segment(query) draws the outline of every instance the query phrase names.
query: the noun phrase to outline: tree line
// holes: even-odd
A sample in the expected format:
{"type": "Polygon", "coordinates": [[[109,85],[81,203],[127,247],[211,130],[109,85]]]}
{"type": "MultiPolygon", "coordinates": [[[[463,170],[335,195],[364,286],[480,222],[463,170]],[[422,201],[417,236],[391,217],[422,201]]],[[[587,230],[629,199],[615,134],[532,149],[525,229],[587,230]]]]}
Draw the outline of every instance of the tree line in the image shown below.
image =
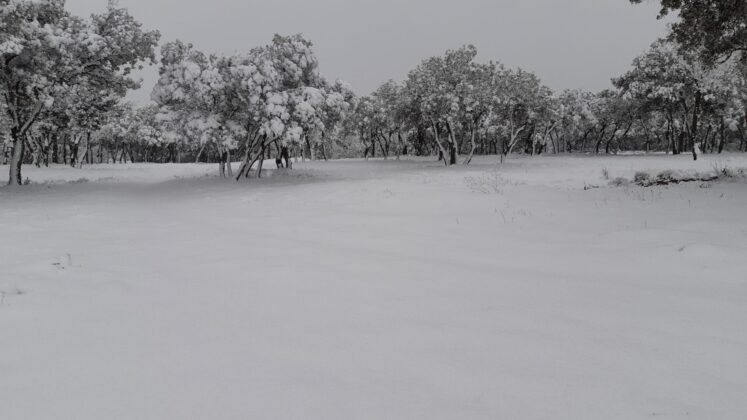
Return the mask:
{"type": "Polygon", "coordinates": [[[537,75],[518,69],[509,69],[496,62],[480,63],[474,61],[478,51],[472,46],[448,51],[442,56],[427,59],[410,72],[404,82],[387,81],[370,95],[361,98],[351,121],[359,132],[359,138],[368,143],[365,153],[398,154],[409,147],[420,153],[437,153],[447,165],[458,163],[457,156],[463,155],[462,163],[468,164],[475,153],[507,155],[517,150],[527,154],[570,152],[613,153],[622,150],[666,151],[675,154],[691,151],[697,160],[698,153],[719,153],[726,149],[747,151],[745,108],[747,104],[747,64],[738,53],[718,63],[707,64],[696,54],[680,47],[673,41],[663,39],[655,41],[648,50],[633,60],[631,71],[612,79],[612,87],[599,92],[568,90],[556,93],[542,84],[537,75]]]}
{"type": "Polygon", "coordinates": [[[475,155],[497,154],[502,162],[511,153],[615,153],[626,150],[698,154],[747,149],[747,58],[747,28],[744,2],[663,0],[661,16],[676,10],[680,17],[667,38],[655,41],[648,50],[634,59],[630,70],[612,79],[611,87],[600,92],[569,90],[554,92],[534,73],[493,61],[478,62],[476,47],[468,45],[422,61],[402,82],[388,80],[367,96],[357,97],[346,83],[324,79],[311,42],[300,35],[275,36],[269,44],[231,55],[207,54],[180,40],[161,45],[160,60],[155,56],[160,32],[142,29],[142,24],[112,0],[104,12],[85,18],[70,15],[62,0],[0,0],[0,129],[4,132],[0,160],[9,165],[9,184],[22,185],[21,165],[60,163],[79,167],[86,163],[217,161],[222,177],[261,176],[263,160],[275,157],[277,166],[290,168],[293,156],[316,158],[351,156],[398,158],[402,155],[436,156],[446,165],[469,164],[475,155]],[[123,100],[129,90],[141,88],[132,72],[149,64],[159,64],[159,78],[152,90],[150,106],[136,106],[123,100]],[[241,161],[235,175],[230,162],[241,161]]]}

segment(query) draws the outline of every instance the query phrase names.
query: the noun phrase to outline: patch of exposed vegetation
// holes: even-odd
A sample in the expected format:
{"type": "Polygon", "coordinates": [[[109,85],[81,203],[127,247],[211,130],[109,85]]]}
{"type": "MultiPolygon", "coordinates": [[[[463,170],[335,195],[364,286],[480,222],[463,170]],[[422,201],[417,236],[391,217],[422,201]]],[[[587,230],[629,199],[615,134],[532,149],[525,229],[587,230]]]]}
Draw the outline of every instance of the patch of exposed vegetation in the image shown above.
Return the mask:
{"type": "Polygon", "coordinates": [[[714,182],[728,180],[747,180],[747,168],[738,168],[736,169],[725,166],[717,165],[712,172],[705,172],[679,171],[668,169],[656,173],[644,171],[637,171],[634,175],[632,181],[622,177],[617,177],[609,182],[610,186],[618,186],[636,185],[644,187],[659,186],[692,182],[701,182],[701,185],[708,184],[714,182]]]}

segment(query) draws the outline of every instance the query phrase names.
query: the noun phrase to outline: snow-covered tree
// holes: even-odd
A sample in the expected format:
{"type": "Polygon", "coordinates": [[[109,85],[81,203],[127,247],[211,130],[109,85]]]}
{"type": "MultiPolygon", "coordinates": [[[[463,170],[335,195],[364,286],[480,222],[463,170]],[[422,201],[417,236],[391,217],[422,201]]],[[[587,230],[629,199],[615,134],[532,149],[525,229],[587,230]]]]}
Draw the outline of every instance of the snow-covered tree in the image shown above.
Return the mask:
{"type": "Polygon", "coordinates": [[[317,61],[310,42],[299,35],[283,36],[276,35],[271,44],[253,49],[249,52],[225,57],[205,54],[180,41],[169,43],[163,47],[159,81],[152,92],[152,98],[161,108],[160,119],[172,136],[205,145],[216,145],[221,155],[221,174],[227,162],[230,177],[229,150],[243,147],[244,155],[236,178],[247,177],[254,163],[259,162],[259,175],[263,158],[273,143],[289,167],[289,147],[307,146],[312,152],[315,145],[322,144],[327,132],[332,130],[349,107],[352,92],[340,83],[329,85],[319,74],[317,61]]]}
{"type": "MultiPolygon", "coordinates": [[[[676,42],[687,50],[697,53],[702,61],[709,66],[725,61],[735,56],[743,62],[747,62],[747,3],[743,0],[661,0],[661,7],[659,18],[675,13],[678,17],[671,27],[670,39],[676,42]]],[[[633,3],[640,3],[644,0],[629,0],[633,3]]]]}
{"type": "Polygon", "coordinates": [[[12,144],[9,184],[22,184],[21,166],[24,149],[24,139],[44,109],[53,105],[55,100],[69,93],[71,88],[80,85],[88,86],[92,89],[102,89],[124,96],[127,90],[138,87],[140,83],[131,77],[131,72],[145,61],[155,60],[154,49],[160,34],[155,31],[144,31],[139,23],[124,9],[111,2],[105,12],[85,19],[70,15],[64,8],[64,1],[54,0],[40,1],[18,0],[6,0],[0,4],[0,80],[3,86],[2,91],[11,123],[10,131],[12,144]]]}
{"type": "MultiPolygon", "coordinates": [[[[538,77],[532,73],[519,69],[515,70],[507,69],[500,72],[494,93],[496,104],[492,125],[498,128],[504,139],[501,149],[502,160],[512,152],[524,134],[537,123],[548,106],[553,93],[543,85],[538,77]]],[[[526,136],[531,139],[532,135],[526,136]]]]}
{"type": "Polygon", "coordinates": [[[428,124],[435,142],[446,165],[456,164],[460,146],[461,134],[459,125],[460,115],[465,109],[465,98],[459,96],[466,94],[465,86],[469,84],[469,78],[477,51],[474,46],[469,45],[456,50],[448,50],[443,57],[432,57],[425,60],[409,73],[403,89],[407,98],[414,103],[420,117],[428,124]],[[444,134],[448,152],[441,140],[444,134]]]}
{"type": "Polygon", "coordinates": [[[595,130],[597,123],[597,119],[592,110],[592,106],[597,97],[591,92],[580,90],[565,90],[558,95],[559,107],[559,128],[560,134],[571,147],[580,150],[585,150],[588,140],[595,130]]]}
{"type": "Polygon", "coordinates": [[[701,122],[715,112],[721,113],[723,118],[727,118],[726,113],[733,113],[742,101],[739,94],[739,85],[744,80],[738,69],[741,65],[735,58],[715,66],[705,66],[692,54],[687,53],[666,41],[659,40],[653,44],[648,51],[634,60],[632,69],[612,82],[629,98],[637,102],[642,106],[663,114],[668,126],[667,133],[673,153],[677,154],[689,148],[697,160],[697,153],[710,135],[703,132],[701,122]]]}

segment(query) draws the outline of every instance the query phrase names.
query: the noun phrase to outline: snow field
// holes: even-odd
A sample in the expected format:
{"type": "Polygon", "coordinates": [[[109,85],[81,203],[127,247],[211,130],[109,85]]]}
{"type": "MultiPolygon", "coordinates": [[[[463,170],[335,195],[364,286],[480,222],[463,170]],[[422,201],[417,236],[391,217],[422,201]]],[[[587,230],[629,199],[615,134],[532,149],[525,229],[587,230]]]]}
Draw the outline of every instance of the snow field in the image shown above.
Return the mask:
{"type": "Polygon", "coordinates": [[[239,183],[216,178],[217,165],[98,165],[84,169],[23,167],[33,184],[21,189],[0,189],[0,292],[0,406],[7,419],[180,419],[313,418],[400,419],[507,418],[536,419],[743,419],[747,413],[747,274],[747,184],[736,181],[663,187],[607,187],[601,172],[630,178],[638,170],[709,170],[715,163],[747,168],[747,158],[740,155],[706,156],[696,163],[684,157],[646,156],[516,158],[498,168],[494,158],[480,158],[470,167],[445,168],[429,160],[297,162],[293,170],[239,183]],[[603,186],[585,192],[584,185],[603,186]]]}

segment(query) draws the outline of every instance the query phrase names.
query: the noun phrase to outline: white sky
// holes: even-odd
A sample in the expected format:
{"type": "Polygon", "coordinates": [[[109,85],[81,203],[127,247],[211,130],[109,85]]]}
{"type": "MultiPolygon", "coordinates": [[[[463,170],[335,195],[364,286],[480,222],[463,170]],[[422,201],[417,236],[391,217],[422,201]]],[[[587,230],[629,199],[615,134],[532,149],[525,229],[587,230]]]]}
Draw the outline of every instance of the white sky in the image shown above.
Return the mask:
{"type": "MultiPolygon", "coordinates": [[[[496,60],[512,67],[519,67],[536,72],[552,89],[579,88],[598,90],[608,87],[610,78],[626,71],[632,59],[666,31],[666,23],[656,20],[658,1],[632,6],[628,0],[378,0],[210,0],[119,0],[146,28],[161,30],[162,42],[177,39],[192,43],[205,52],[232,53],[268,43],[274,34],[302,33],[314,42],[322,73],[330,79],[340,78],[349,82],[358,94],[367,94],[388,79],[400,80],[424,58],[470,43],[478,48],[480,60],[496,60]]],[[[104,10],[107,0],[67,0],[68,8],[75,14],[86,15],[104,10]]],[[[148,101],[150,91],[156,79],[157,69],[143,71],[144,87],[130,96],[140,104],[148,101]]]]}

